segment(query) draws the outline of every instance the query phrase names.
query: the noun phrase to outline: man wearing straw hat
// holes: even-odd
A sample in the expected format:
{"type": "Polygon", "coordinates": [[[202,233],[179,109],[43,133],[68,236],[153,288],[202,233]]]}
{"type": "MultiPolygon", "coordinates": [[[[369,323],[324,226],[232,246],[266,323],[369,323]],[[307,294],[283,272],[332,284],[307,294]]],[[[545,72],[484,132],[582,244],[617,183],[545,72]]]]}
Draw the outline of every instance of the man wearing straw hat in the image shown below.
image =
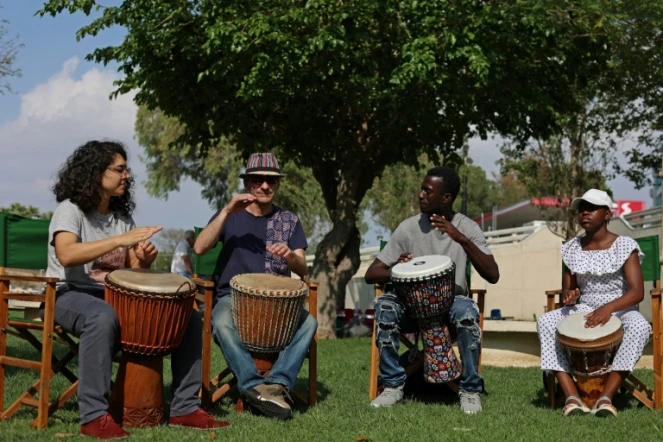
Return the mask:
{"type": "Polygon", "coordinates": [[[236,275],[247,273],[266,273],[290,277],[292,271],[304,279],[307,273],[305,254],[307,243],[299,217],[274,205],[273,201],[283,177],[276,157],[271,153],[258,153],[250,156],[244,173],[238,176],[244,180],[245,193],[235,195],[227,205],[213,216],[194,244],[194,251],[202,256],[220,241],[224,244],[215,269],[216,294],[213,315],[213,327],[214,339],[220,347],[229,366],[237,378],[240,393],[245,396],[251,406],[267,416],[282,419],[291,418],[292,411],[286,399],[294,384],[316,330],[318,322],[307,311],[303,311],[293,339],[280,355],[269,374],[265,377],[259,374],[251,355],[242,342],[235,326],[232,311],[230,280],[236,275]]]}

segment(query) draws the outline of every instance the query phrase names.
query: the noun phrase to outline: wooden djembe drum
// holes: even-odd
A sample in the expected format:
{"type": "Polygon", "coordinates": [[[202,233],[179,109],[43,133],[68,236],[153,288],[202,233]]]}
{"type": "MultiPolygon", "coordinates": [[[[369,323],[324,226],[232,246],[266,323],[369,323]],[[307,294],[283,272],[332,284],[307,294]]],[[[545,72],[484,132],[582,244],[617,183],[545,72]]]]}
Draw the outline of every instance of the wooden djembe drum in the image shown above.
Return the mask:
{"type": "Polygon", "coordinates": [[[191,280],[180,275],[143,269],[124,269],[111,272],[106,277],[105,299],[115,310],[119,320],[121,345],[123,350],[118,374],[111,394],[110,411],[115,421],[126,427],[147,427],[159,425],[165,421],[163,393],[163,356],[170,353],[179,346],[186,331],[191,315],[197,288],[191,280]]]}
{"type": "MultiPolygon", "coordinates": [[[[307,286],[303,281],[287,277],[265,274],[240,274],[231,279],[233,319],[239,335],[245,347],[251,354],[259,373],[265,375],[271,369],[279,354],[290,342],[295,334],[308,290],[307,286]]],[[[238,406],[243,407],[241,401],[238,406]]]]}
{"type": "Polygon", "coordinates": [[[610,371],[614,357],[622,341],[624,332],[621,320],[615,316],[611,316],[610,320],[601,327],[585,328],[586,320],[583,313],[568,316],[558,323],[556,329],[556,338],[564,350],[577,386],[579,396],[586,406],[591,408],[601,396],[610,371]]]}

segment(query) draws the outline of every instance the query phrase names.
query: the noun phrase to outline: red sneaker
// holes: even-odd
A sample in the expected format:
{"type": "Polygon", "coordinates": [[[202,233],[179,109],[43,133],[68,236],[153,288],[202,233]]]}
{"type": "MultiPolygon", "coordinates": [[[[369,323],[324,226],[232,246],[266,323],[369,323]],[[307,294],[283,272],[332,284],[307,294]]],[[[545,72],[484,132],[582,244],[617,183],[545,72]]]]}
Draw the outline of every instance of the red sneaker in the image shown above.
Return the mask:
{"type": "Polygon", "coordinates": [[[211,414],[206,412],[199,408],[195,411],[183,416],[169,417],[169,425],[174,426],[181,426],[201,430],[220,429],[229,427],[230,423],[226,421],[215,420],[211,414]]]}
{"type": "Polygon", "coordinates": [[[104,440],[113,439],[120,439],[128,437],[130,434],[122,429],[122,427],[117,424],[108,413],[107,413],[85,424],[81,425],[81,435],[85,436],[89,436],[104,440]]]}

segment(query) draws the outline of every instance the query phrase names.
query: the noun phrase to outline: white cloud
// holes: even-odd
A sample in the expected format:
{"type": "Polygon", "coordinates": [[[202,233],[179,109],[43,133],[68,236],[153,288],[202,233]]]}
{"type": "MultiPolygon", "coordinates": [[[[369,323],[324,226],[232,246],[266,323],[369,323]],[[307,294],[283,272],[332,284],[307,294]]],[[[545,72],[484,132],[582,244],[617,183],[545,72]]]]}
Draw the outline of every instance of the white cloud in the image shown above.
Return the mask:
{"type": "MultiPolygon", "coordinates": [[[[131,166],[140,182],[146,178],[145,167],[137,157],[141,150],[133,138],[136,107],[133,101],[134,94],[123,95],[114,100],[108,99],[118,74],[112,71],[93,68],[77,76],[79,60],[75,56],[64,62],[61,69],[44,83],[37,85],[20,97],[20,106],[17,118],[0,122],[0,153],[3,157],[0,167],[0,206],[6,206],[13,202],[36,206],[45,211],[55,209],[56,203],[50,188],[58,168],[76,147],[90,139],[115,139],[124,143],[129,150],[131,166]]],[[[182,184],[180,192],[171,194],[168,202],[150,198],[139,183],[136,191],[137,209],[134,217],[138,225],[162,225],[166,227],[185,228],[205,224],[212,212],[200,195],[200,186],[189,181],[182,184]]]]}

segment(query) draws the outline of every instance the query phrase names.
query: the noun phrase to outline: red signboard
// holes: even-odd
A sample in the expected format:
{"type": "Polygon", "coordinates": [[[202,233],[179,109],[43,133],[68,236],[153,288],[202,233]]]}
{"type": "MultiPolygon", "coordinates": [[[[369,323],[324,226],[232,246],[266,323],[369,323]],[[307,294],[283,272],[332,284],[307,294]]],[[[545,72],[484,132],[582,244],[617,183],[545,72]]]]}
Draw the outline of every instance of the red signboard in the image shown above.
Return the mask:
{"type": "Polygon", "coordinates": [[[616,216],[626,215],[644,210],[645,210],[645,201],[633,200],[615,200],[613,203],[613,214],[616,216]]]}

